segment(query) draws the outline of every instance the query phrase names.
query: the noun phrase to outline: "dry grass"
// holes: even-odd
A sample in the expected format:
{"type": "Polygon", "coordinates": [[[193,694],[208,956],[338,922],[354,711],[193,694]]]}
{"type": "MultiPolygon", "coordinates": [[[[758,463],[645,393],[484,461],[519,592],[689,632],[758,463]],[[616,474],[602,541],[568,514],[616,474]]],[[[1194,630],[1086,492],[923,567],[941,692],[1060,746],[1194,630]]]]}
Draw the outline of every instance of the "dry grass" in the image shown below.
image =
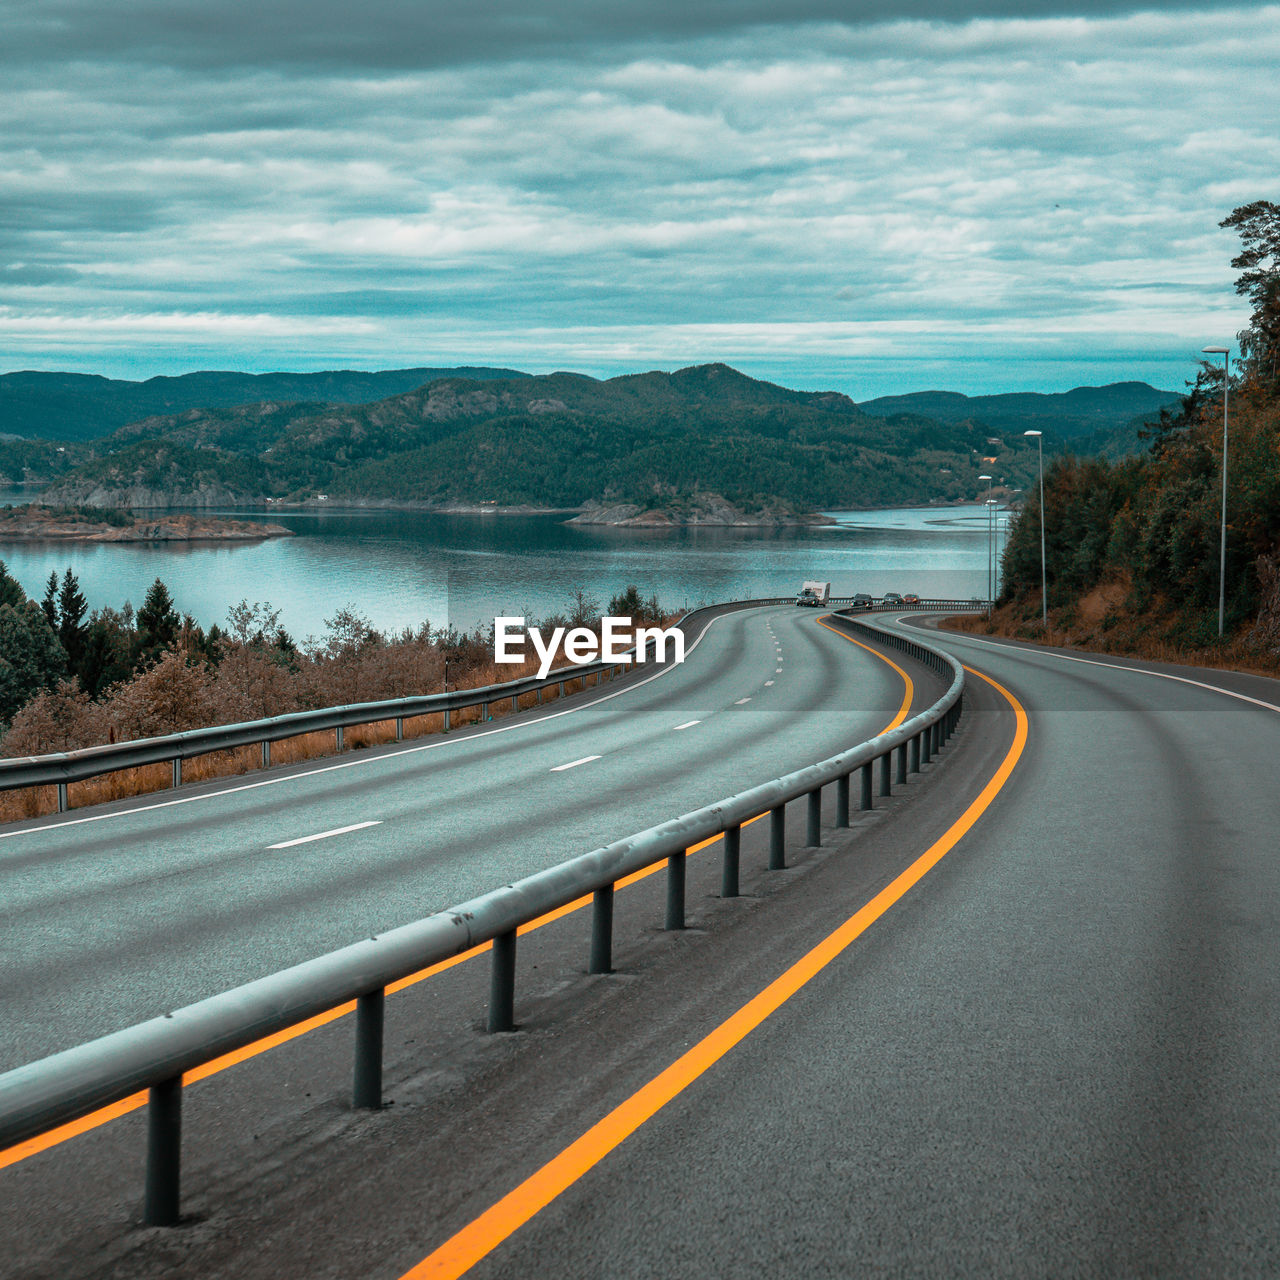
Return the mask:
{"type": "MultiPolygon", "coordinates": [[[[165,763],[120,770],[68,785],[68,807],[77,808],[161,791],[172,787],[172,766],[165,763]]],[[[183,761],[182,778],[185,784],[243,775],[261,767],[261,746],[256,744],[236,749],[212,752],[183,761]]],[[[57,789],[53,785],[0,792],[0,824],[57,813],[57,789]]],[[[270,755],[272,765],[292,764],[337,755],[335,732],[317,731],[271,742],[270,755]]],[[[386,720],[349,728],[344,733],[344,753],[395,742],[395,720],[386,720]]],[[[537,673],[537,662],[531,659],[520,667],[492,664],[469,671],[465,689],[520,679],[537,673]]],[[[406,718],[403,722],[403,736],[406,741],[443,732],[442,713],[406,718]]],[[[451,712],[451,729],[480,722],[481,706],[451,712]]],[[[491,720],[512,713],[510,698],[489,705],[491,720]]],[[[519,699],[520,711],[539,704],[537,694],[526,694],[519,699]]],[[[580,678],[566,681],[566,696],[582,689],[588,683],[580,678]]],[[[560,697],[557,685],[543,690],[542,701],[554,701],[560,697]]]]}
{"type": "Polygon", "coordinates": [[[1269,653],[1249,644],[1242,634],[1211,646],[1190,646],[1171,639],[1169,632],[1177,622],[1176,616],[1160,609],[1145,618],[1125,615],[1120,607],[1126,590],[1122,584],[1099,588],[1082,599],[1072,611],[1050,611],[1047,635],[1038,612],[1031,618],[1018,603],[998,607],[989,620],[986,615],[961,615],[940,620],[946,629],[980,635],[994,635],[1055,647],[1064,647],[1173,664],[1280,678],[1280,653],[1269,653]]]}

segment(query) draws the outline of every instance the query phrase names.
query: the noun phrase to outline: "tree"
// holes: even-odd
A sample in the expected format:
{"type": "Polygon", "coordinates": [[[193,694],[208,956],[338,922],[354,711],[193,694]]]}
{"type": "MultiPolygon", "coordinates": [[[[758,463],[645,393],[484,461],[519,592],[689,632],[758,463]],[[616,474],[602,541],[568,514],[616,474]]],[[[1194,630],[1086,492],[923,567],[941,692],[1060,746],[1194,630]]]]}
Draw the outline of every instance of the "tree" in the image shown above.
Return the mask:
{"type": "Polygon", "coordinates": [[[27,597],[22,587],[9,573],[4,563],[0,560],[0,605],[8,604],[16,608],[27,602],[27,597]]]}
{"type": "Polygon", "coordinates": [[[41,608],[50,627],[56,630],[58,626],[57,598],[59,587],[59,582],[57,572],[51,570],[44,596],[41,602],[41,608]]]}
{"type": "Polygon", "coordinates": [[[148,591],[143,603],[137,614],[137,628],[140,647],[144,656],[152,656],[171,646],[177,637],[180,621],[169,592],[162,580],[158,576],[148,591]]]}
{"type": "Polygon", "coordinates": [[[1236,281],[1236,292],[1250,299],[1254,309],[1249,328],[1238,335],[1246,377],[1258,379],[1273,391],[1280,382],[1280,206],[1269,201],[1259,200],[1237,208],[1218,225],[1238,231],[1243,245],[1242,251],[1230,264],[1243,271],[1236,281]]]}
{"type": "Polygon", "coordinates": [[[53,687],[66,673],[67,656],[39,605],[30,600],[15,608],[12,604],[0,604],[0,721],[8,723],[22,706],[41,689],[53,687]]]}
{"type": "MultiPolygon", "coordinates": [[[[77,579],[68,566],[58,593],[58,637],[67,654],[70,669],[76,673],[83,653],[85,634],[83,623],[87,609],[87,602],[80,589],[77,579]]],[[[55,576],[51,574],[51,582],[55,576]]]]}

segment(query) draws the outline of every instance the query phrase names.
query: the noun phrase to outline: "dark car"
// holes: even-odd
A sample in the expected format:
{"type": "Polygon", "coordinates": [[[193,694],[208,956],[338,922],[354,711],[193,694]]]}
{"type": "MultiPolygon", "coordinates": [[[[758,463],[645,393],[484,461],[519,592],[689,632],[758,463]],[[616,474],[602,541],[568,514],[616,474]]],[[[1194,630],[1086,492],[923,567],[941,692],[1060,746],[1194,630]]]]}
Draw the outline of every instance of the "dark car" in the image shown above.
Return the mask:
{"type": "Polygon", "coordinates": [[[873,603],[873,599],[868,593],[856,593],[851,600],[851,604],[856,607],[871,607],[873,603]]]}
{"type": "Polygon", "coordinates": [[[904,603],[903,597],[899,594],[895,592],[886,592],[882,598],[884,605],[896,605],[904,603]]]}

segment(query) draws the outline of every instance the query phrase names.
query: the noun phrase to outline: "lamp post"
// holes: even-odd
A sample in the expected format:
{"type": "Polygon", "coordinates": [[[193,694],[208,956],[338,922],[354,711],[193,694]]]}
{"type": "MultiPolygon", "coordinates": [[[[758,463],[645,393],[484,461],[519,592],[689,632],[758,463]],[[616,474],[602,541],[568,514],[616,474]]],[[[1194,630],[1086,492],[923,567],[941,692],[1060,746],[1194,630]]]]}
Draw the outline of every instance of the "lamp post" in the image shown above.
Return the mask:
{"type": "Polygon", "coordinates": [[[1226,537],[1227,533],[1227,475],[1228,451],[1229,347],[1211,346],[1202,349],[1203,354],[1224,354],[1223,427],[1222,490],[1220,537],[1220,573],[1218,619],[1218,637],[1222,638],[1224,631],[1225,580],[1226,537]]]}
{"type": "Polygon", "coordinates": [[[1037,441],[1039,464],[1039,480],[1040,536],[1042,571],[1042,622],[1047,634],[1047,581],[1045,547],[1045,520],[1043,470],[1042,431],[1037,430],[1028,430],[1023,433],[1025,437],[1035,437],[1037,441]]]}
{"type": "MultiPolygon", "coordinates": [[[[993,597],[991,585],[992,571],[991,538],[991,522],[990,499],[992,475],[979,475],[978,480],[987,482],[987,497],[984,501],[984,506],[986,511],[988,531],[988,563],[987,600],[991,602],[993,597]]],[[[990,614],[990,603],[988,612],[990,614]]]]}

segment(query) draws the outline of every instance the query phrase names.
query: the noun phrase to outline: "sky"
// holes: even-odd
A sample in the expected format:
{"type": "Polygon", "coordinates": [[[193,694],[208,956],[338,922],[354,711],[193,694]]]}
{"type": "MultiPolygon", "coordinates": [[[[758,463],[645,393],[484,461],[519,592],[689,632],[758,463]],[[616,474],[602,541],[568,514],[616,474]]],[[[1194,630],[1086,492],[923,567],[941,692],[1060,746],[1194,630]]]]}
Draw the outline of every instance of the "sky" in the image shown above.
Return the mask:
{"type": "Polygon", "coordinates": [[[1249,312],[1234,290],[1236,238],[1217,224],[1241,203],[1280,198],[1280,6],[1111,2],[744,0],[370,0],[362,6],[314,0],[0,0],[0,370],[57,369],[136,379],[214,367],[252,371],[491,364],[539,373],[568,368],[600,377],[722,360],[759,378],[862,398],[934,388],[965,392],[1048,391],[1134,379],[1181,391],[1206,345],[1233,343],[1249,312]]]}

